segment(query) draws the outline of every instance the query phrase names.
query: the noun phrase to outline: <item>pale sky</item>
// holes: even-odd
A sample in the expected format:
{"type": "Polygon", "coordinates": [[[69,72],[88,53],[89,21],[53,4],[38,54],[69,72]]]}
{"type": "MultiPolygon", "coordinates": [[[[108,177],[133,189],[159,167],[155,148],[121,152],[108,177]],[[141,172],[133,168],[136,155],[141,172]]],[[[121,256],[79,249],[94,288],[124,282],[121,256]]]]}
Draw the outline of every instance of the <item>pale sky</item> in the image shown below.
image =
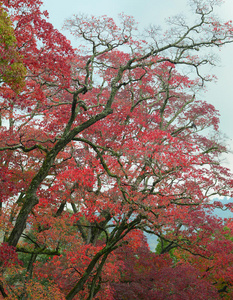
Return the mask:
{"type": "MultiPolygon", "coordinates": [[[[69,18],[74,14],[83,13],[97,16],[106,15],[117,19],[118,14],[123,12],[127,15],[133,16],[140,25],[140,28],[144,28],[151,24],[163,26],[163,20],[173,15],[181,13],[186,13],[189,11],[188,0],[85,0],[44,0],[44,7],[49,13],[50,17],[50,21],[57,29],[61,30],[65,19],[69,18]]],[[[202,99],[214,105],[219,111],[221,115],[220,130],[228,136],[228,142],[231,146],[233,152],[233,43],[221,49],[220,53],[216,48],[216,52],[219,56],[220,60],[218,67],[214,67],[211,72],[215,74],[218,79],[217,83],[210,83],[207,87],[208,91],[202,95],[202,99]]],[[[225,3],[220,7],[216,7],[215,13],[223,20],[233,20],[233,0],[225,0],[225,3]]],[[[225,166],[229,167],[233,172],[233,154],[227,155],[225,166]]],[[[62,31],[70,40],[71,36],[66,31],[62,31]]]]}

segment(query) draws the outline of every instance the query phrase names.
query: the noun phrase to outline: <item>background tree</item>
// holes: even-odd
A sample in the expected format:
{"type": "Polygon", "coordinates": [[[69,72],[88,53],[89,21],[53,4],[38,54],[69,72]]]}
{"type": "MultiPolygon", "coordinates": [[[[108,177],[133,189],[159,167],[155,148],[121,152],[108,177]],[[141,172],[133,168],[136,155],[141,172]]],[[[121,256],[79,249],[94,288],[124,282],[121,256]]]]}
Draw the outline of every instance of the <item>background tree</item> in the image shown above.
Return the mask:
{"type": "MultiPolygon", "coordinates": [[[[145,34],[146,40],[140,40],[135,32],[136,26],[133,18],[121,15],[119,25],[106,16],[100,18],[76,16],[66,22],[66,26],[82,43],[79,49],[73,49],[70,44],[46,19],[48,13],[40,11],[41,1],[21,0],[13,3],[3,0],[3,7],[11,17],[19,53],[27,70],[25,85],[19,95],[7,85],[1,86],[1,108],[6,122],[0,133],[2,188],[1,228],[4,242],[3,247],[16,247],[24,264],[18,267],[18,277],[12,277],[12,269],[2,266],[1,291],[3,297],[10,295],[20,299],[36,299],[37,295],[43,294],[44,299],[50,299],[52,294],[58,295],[59,299],[92,299],[97,296],[114,297],[113,282],[120,279],[121,258],[115,259],[120,247],[126,250],[132,238],[131,248],[143,242],[142,232],[152,233],[167,243],[161,253],[165,253],[174,248],[208,259],[214,254],[206,250],[206,242],[211,236],[203,234],[208,223],[212,222],[217,230],[224,224],[214,222],[209,214],[218,204],[212,204],[210,200],[213,195],[231,196],[233,180],[229,170],[220,165],[220,154],[228,150],[219,142],[218,123],[218,113],[213,106],[198,98],[198,93],[212,77],[201,75],[201,66],[213,63],[212,57],[200,50],[221,46],[232,41],[233,30],[231,22],[220,23],[212,15],[215,1],[193,1],[197,20],[189,25],[180,16],[170,20],[172,30],[160,36],[152,26],[145,34]],[[206,135],[207,129],[213,134],[206,135]],[[189,78],[190,69],[194,71],[189,78]],[[68,275],[69,281],[63,280],[68,275]]],[[[199,270],[191,260],[173,272],[190,274],[190,282],[196,277],[197,283],[192,288],[207,281],[198,280],[199,270]]],[[[210,298],[217,291],[207,282],[202,292],[210,298]]],[[[161,272],[165,278],[170,266],[161,272]]],[[[228,238],[227,242],[230,250],[233,244],[228,238]]],[[[158,294],[161,287],[152,286],[158,294]]],[[[175,285],[172,280],[168,280],[168,285],[175,285]]],[[[183,298],[192,293],[190,288],[183,298]]],[[[214,243],[221,238],[217,234],[214,243]]]]}
{"type": "Polygon", "coordinates": [[[26,74],[26,70],[22,62],[22,58],[19,53],[17,49],[17,44],[15,35],[10,18],[4,10],[1,3],[0,6],[0,55],[1,57],[0,62],[0,66],[1,74],[0,81],[1,85],[4,82],[8,84],[16,93],[21,89],[24,84],[24,78],[26,74]]]}

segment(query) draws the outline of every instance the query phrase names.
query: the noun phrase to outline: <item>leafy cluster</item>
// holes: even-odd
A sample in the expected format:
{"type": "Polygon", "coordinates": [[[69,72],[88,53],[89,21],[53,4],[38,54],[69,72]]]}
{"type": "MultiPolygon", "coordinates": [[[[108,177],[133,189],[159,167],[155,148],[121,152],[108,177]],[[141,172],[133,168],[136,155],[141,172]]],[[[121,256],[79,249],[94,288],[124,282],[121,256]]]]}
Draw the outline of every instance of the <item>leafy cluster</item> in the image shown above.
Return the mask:
{"type": "Polygon", "coordinates": [[[180,17],[170,19],[171,30],[160,36],[154,27],[147,29],[144,40],[139,39],[134,19],[122,14],[118,25],[112,18],[77,15],[66,21],[65,26],[80,42],[80,48],[74,49],[68,40],[48,22],[48,13],[41,11],[41,1],[23,0],[12,1],[4,0],[1,5],[0,44],[1,58],[0,115],[2,120],[0,130],[0,177],[1,189],[0,224],[2,243],[0,250],[1,273],[0,278],[0,292],[3,298],[18,299],[178,299],[232,299],[233,272],[231,267],[233,260],[232,219],[224,220],[213,216],[214,208],[232,209],[232,204],[223,205],[220,201],[213,202],[211,198],[221,196],[232,197],[233,179],[231,171],[221,165],[221,154],[229,150],[222,144],[218,129],[219,119],[218,111],[210,104],[200,99],[200,92],[213,77],[201,74],[201,66],[215,62],[206,50],[222,46],[233,41],[233,28],[230,22],[222,23],[214,18],[213,10],[218,1],[191,1],[197,18],[193,24],[180,17]],[[148,233],[158,238],[159,244],[156,252],[151,252],[145,237],[148,233]]]}

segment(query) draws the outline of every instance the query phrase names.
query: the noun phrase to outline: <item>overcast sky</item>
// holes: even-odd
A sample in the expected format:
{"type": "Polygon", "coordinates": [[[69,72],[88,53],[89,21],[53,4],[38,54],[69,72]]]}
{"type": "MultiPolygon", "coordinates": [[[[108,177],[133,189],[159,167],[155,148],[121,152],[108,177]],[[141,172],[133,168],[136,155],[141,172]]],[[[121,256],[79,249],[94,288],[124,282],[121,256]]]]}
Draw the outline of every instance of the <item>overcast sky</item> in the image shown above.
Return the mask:
{"type": "MultiPolygon", "coordinates": [[[[187,4],[189,0],[86,0],[44,0],[44,7],[49,13],[50,17],[50,21],[57,29],[61,30],[65,19],[69,18],[74,14],[80,13],[89,14],[97,16],[106,15],[117,19],[118,14],[123,12],[127,15],[133,16],[137,22],[139,22],[141,28],[147,27],[151,24],[158,25],[163,25],[164,19],[176,14],[181,13],[187,14],[191,8],[187,4]]],[[[220,111],[221,117],[220,130],[228,136],[228,142],[231,146],[233,152],[233,44],[229,44],[220,51],[216,50],[220,58],[218,66],[211,71],[216,75],[218,79],[217,83],[211,83],[207,86],[208,90],[203,96],[203,99],[214,105],[220,111]]],[[[220,7],[216,7],[215,12],[224,20],[233,20],[233,0],[225,0],[225,3],[220,7]]],[[[227,156],[225,164],[233,170],[233,154],[227,156]]],[[[62,31],[67,37],[69,32],[62,31]]]]}

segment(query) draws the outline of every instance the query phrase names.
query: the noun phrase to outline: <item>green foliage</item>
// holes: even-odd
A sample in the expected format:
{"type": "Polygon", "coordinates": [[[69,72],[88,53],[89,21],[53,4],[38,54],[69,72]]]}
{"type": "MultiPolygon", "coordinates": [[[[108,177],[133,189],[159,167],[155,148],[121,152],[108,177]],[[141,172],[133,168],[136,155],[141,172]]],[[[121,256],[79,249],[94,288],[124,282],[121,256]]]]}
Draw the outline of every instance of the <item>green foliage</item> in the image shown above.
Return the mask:
{"type": "Polygon", "coordinates": [[[173,259],[171,260],[175,263],[177,262],[177,258],[174,253],[176,248],[174,247],[172,248],[168,247],[172,244],[170,242],[160,239],[158,239],[158,243],[155,249],[155,253],[159,255],[159,254],[164,253],[169,253],[169,256],[173,259]]]}
{"type": "Polygon", "coordinates": [[[7,14],[3,9],[0,3],[0,83],[7,83],[15,92],[19,92],[22,87],[23,87],[25,83],[26,69],[23,64],[21,56],[17,49],[17,41],[15,36],[13,27],[10,18],[7,14]]]}

